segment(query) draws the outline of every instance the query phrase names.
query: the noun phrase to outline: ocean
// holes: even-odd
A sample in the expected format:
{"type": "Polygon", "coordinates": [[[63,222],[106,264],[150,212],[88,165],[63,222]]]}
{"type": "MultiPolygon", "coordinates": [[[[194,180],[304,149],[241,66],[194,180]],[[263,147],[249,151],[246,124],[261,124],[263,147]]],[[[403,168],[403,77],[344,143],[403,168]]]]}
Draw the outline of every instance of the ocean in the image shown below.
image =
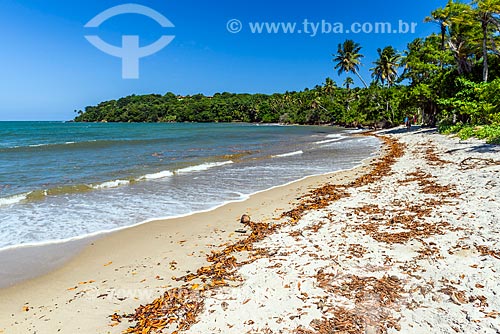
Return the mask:
{"type": "Polygon", "coordinates": [[[22,245],[37,245],[70,240],[132,226],[156,218],[174,217],[210,209],[231,201],[243,200],[254,193],[306,177],[355,167],[379,150],[380,144],[376,138],[352,136],[353,131],[334,127],[316,126],[292,126],[241,124],[161,124],[30,122],[0,122],[0,250],[18,247],[22,245]]]}

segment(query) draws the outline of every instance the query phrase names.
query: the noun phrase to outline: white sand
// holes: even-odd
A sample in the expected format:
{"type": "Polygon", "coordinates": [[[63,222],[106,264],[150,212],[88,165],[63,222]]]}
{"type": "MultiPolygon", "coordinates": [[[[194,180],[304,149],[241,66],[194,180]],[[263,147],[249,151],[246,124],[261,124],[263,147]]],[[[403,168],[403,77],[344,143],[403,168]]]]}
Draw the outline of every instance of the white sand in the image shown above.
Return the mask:
{"type": "MultiPolygon", "coordinates": [[[[340,333],[343,325],[338,312],[346,312],[358,317],[358,333],[376,333],[389,327],[401,328],[400,333],[500,333],[500,165],[484,166],[484,160],[473,161],[472,170],[459,163],[468,158],[475,158],[500,160],[500,148],[486,145],[478,141],[462,142],[439,135],[425,132],[403,133],[393,135],[408,146],[404,154],[392,167],[393,173],[379,181],[359,188],[347,189],[351,196],[335,202],[325,209],[308,213],[294,226],[288,226],[261,242],[259,246],[276,251],[276,255],[260,259],[238,269],[245,282],[238,287],[217,289],[205,302],[205,310],[188,333],[289,333],[302,327],[303,333],[316,333],[311,326],[319,323],[313,319],[328,319],[340,333]],[[419,185],[419,179],[432,179],[435,185],[452,186],[449,192],[459,192],[459,197],[444,193],[444,187],[438,194],[424,193],[425,185],[419,185]],[[415,235],[399,243],[386,243],[393,233],[411,231],[415,235]],[[353,283],[353,274],[361,279],[373,277],[360,287],[356,298],[351,284],[341,288],[343,283],[353,283]],[[397,223],[406,215],[418,224],[409,229],[397,223]],[[430,147],[438,158],[451,162],[442,164],[426,159],[430,147]],[[378,206],[383,212],[366,213],[355,209],[367,206],[378,206]],[[418,169],[427,176],[421,177],[408,176],[418,169]],[[498,253],[488,253],[487,248],[481,253],[476,246],[485,246],[498,253]],[[416,218],[417,210],[427,208],[432,209],[416,218]],[[398,291],[398,285],[402,290],[393,301],[388,296],[398,291]],[[324,222],[316,231],[306,229],[324,222]],[[445,203],[431,205],[431,200],[445,201],[445,203]],[[392,281],[383,280],[383,276],[392,277],[392,281]],[[394,216],[396,221],[386,224],[394,216]]],[[[397,333],[396,328],[389,328],[388,333],[397,333]]],[[[317,333],[330,333],[325,330],[317,333]]]]}

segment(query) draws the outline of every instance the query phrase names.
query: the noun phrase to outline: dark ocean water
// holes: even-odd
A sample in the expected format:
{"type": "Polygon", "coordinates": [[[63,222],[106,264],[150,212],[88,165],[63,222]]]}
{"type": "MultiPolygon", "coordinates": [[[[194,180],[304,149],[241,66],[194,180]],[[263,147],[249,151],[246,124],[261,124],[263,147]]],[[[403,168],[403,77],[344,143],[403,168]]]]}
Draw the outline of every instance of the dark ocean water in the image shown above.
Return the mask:
{"type": "Polygon", "coordinates": [[[373,137],[351,137],[351,131],[332,127],[260,125],[244,124],[126,124],[35,122],[0,122],[0,248],[70,239],[133,225],[153,218],[178,216],[212,208],[229,201],[240,200],[253,193],[309,176],[354,167],[379,149],[380,143],[373,137]]]}

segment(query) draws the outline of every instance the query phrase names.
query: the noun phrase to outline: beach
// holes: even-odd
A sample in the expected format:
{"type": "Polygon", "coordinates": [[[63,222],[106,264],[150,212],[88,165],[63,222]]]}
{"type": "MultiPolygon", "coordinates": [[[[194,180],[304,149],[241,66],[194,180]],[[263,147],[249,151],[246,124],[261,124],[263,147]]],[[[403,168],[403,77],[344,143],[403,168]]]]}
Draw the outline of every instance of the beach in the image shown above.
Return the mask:
{"type": "MultiPolygon", "coordinates": [[[[245,201],[230,203],[211,211],[174,219],[155,221],[117,232],[95,241],[62,267],[48,274],[0,291],[0,333],[51,333],[55,332],[70,333],[118,333],[128,326],[124,324],[111,328],[109,315],[118,311],[128,313],[133,312],[138,305],[148,303],[168,288],[183,285],[170,278],[194,271],[206,262],[206,254],[227,242],[235,241],[243,237],[234,231],[241,228],[240,218],[243,213],[251,214],[252,220],[271,221],[283,211],[291,209],[299,197],[327,182],[345,183],[364,173],[366,166],[356,169],[307,178],[303,180],[255,194],[245,201]]],[[[37,254],[30,254],[28,250],[24,256],[37,258],[37,254]]],[[[66,252],[65,246],[61,246],[58,252],[66,252]]]]}
{"type": "Polygon", "coordinates": [[[274,124],[154,123],[110,123],[6,122],[0,129],[0,136],[4,140],[0,144],[0,268],[2,264],[2,252],[33,245],[42,246],[94,236],[141,224],[147,221],[178,217],[212,209],[225,203],[247,199],[251,194],[313,175],[318,175],[354,167],[378,151],[380,144],[375,138],[351,136],[352,130],[330,126],[282,126],[274,124]]]}
{"type": "Polygon", "coordinates": [[[461,142],[457,139],[442,136],[429,129],[408,132],[403,128],[381,134],[386,144],[380,157],[366,162],[362,167],[305,179],[255,194],[243,201],[230,203],[213,210],[175,219],[154,221],[107,235],[94,241],[60,268],[43,276],[0,290],[0,333],[119,333],[130,327],[128,333],[170,333],[179,328],[186,333],[431,333],[498,333],[500,310],[498,276],[500,269],[499,231],[497,225],[500,221],[499,148],[476,140],[461,142]],[[245,213],[251,216],[253,224],[243,227],[238,220],[245,213]]]}

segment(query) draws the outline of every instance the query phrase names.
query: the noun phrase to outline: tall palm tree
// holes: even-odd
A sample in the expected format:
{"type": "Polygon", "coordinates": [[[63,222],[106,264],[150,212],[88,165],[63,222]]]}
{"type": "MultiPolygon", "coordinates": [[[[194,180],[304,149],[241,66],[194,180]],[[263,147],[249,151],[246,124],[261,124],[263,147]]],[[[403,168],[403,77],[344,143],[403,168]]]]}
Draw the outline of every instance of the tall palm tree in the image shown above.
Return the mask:
{"type": "Polygon", "coordinates": [[[497,0],[474,0],[473,3],[476,7],[473,11],[474,18],[479,21],[481,25],[482,37],[483,66],[483,81],[486,82],[488,81],[489,70],[488,61],[488,44],[487,44],[489,36],[491,33],[490,28],[493,24],[493,26],[500,27],[500,22],[498,16],[500,13],[500,2],[497,0]]]}
{"type": "Polygon", "coordinates": [[[388,86],[392,86],[394,83],[398,75],[398,70],[400,65],[401,57],[392,46],[386,46],[383,50],[379,48],[377,51],[379,56],[379,58],[373,63],[377,66],[371,69],[372,73],[372,78],[373,76],[376,82],[380,81],[383,86],[386,82],[388,86]]]}
{"type": "MultiPolygon", "coordinates": [[[[393,85],[398,75],[398,71],[401,61],[401,57],[392,46],[386,46],[383,50],[379,48],[377,51],[379,56],[379,58],[373,63],[377,66],[371,69],[372,73],[372,77],[374,77],[376,82],[387,83],[388,88],[393,85]]],[[[394,122],[394,111],[390,105],[389,97],[387,97],[386,106],[386,112],[387,114],[390,108],[392,112],[392,117],[391,121],[394,122]]]]}
{"type": "Polygon", "coordinates": [[[334,68],[338,70],[338,75],[351,72],[357,75],[366,88],[369,88],[359,73],[359,66],[361,63],[360,59],[364,57],[363,55],[359,53],[362,47],[357,43],[352,40],[346,40],[343,44],[339,44],[338,47],[337,54],[333,54],[333,60],[336,64],[334,68]]]}
{"type": "Polygon", "coordinates": [[[431,12],[431,15],[425,18],[423,22],[433,22],[438,24],[440,29],[441,43],[441,50],[443,51],[445,48],[445,43],[447,31],[450,24],[450,18],[452,14],[453,1],[449,0],[447,4],[444,8],[439,8],[431,12]]]}

